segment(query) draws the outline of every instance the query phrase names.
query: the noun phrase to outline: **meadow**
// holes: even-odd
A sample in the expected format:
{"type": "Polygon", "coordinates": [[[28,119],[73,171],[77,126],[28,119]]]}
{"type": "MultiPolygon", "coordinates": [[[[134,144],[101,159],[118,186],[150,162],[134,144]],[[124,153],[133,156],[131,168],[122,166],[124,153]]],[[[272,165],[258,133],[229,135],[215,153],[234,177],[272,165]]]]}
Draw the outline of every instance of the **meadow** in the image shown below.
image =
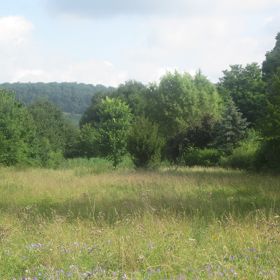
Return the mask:
{"type": "Polygon", "coordinates": [[[124,167],[113,172],[105,162],[102,168],[96,169],[90,166],[67,165],[56,170],[35,168],[0,168],[0,279],[175,279],[280,279],[280,176],[250,173],[243,171],[218,168],[174,168],[168,167],[153,171],[135,171],[124,167]]]}

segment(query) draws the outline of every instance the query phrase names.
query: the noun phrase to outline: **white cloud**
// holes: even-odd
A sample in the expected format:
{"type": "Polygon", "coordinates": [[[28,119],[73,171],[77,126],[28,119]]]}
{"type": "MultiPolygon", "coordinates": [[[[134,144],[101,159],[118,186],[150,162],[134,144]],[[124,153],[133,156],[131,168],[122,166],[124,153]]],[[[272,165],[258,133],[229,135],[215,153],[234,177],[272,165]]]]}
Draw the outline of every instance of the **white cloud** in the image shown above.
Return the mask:
{"type": "Polygon", "coordinates": [[[89,83],[101,83],[109,85],[116,85],[128,79],[135,79],[145,82],[151,82],[157,80],[168,70],[187,71],[193,73],[200,68],[211,80],[216,81],[230,64],[244,64],[254,62],[262,62],[266,52],[273,47],[275,34],[280,31],[280,0],[197,0],[196,2],[188,0],[144,0],[140,1],[122,0],[118,1],[112,0],[99,1],[95,0],[45,0],[59,14],[69,14],[75,16],[58,18],[48,17],[41,19],[47,22],[41,29],[48,32],[46,41],[39,41],[40,36],[33,36],[35,32],[41,33],[40,21],[36,22],[36,29],[30,21],[23,17],[6,17],[0,18],[0,81],[46,81],[73,81],[89,83]],[[78,21],[79,17],[86,17],[87,21],[78,21]],[[51,29],[47,29],[48,22],[52,24],[51,29]],[[58,24],[58,30],[52,28],[58,24]]]}
{"type": "Polygon", "coordinates": [[[30,57],[30,52],[32,52],[31,38],[33,27],[31,22],[22,17],[14,16],[10,16],[8,17],[0,17],[0,59],[1,63],[0,74],[0,79],[3,81],[8,81],[12,80],[14,73],[20,65],[28,62],[27,58],[30,57]]]}
{"type": "Polygon", "coordinates": [[[14,47],[21,46],[27,43],[29,35],[33,29],[33,26],[31,22],[22,17],[16,16],[10,16],[8,17],[0,17],[0,46],[7,45],[8,43],[10,47],[14,47]]]}
{"type": "Polygon", "coordinates": [[[69,60],[65,60],[61,63],[59,59],[54,59],[55,63],[46,64],[46,65],[39,69],[33,68],[20,68],[15,71],[13,77],[12,82],[18,82],[16,81],[27,82],[39,82],[37,81],[50,82],[56,81],[59,82],[75,82],[93,84],[100,84],[116,86],[128,79],[127,78],[127,73],[120,71],[113,66],[113,64],[108,61],[102,61],[93,59],[74,63],[69,60]]]}
{"type": "MultiPolygon", "coordinates": [[[[259,29],[260,34],[256,35],[254,30],[251,30],[251,22],[245,17],[239,17],[238,22],[235,17],[215,16],[203,16],[205,17],[179,18],[171,18],[153,19],[146,23],[145,28],[147,32],[145,44],[135,49],[127,49],[127,59],[128,63],[127,68],[133,69],[134,78],[140,78],[145,81],[152,81],[162,74],[164,69],[177,69],[181,71],[194,72],[200,69],[213,81],[217,81],[222,74],[222,71],[232,64],[244,64],[254,62],[262,63],[266,53],[274,43],[274,34],[269,34],[269,39],[263,35],[263,30],[259,29]]],[[[260,26],[256,25],[256,28],[263,28],[263,23],[260,26]]]]}
{"type": "MultiPolygon", "coordinates": [[[[123,82],[127,79],[127,74],[123,71],[121,71],[114,66],[111,62],[105,60],[105,61],[94,59],[88,59],[88,60],[75,63],[66,63],[59,69],[59,73],[57,73],[57,79],[61,81],[74,81],[88,83],[98,84],[102,84],[116,86],[123,82]]],[[[52,78],[55,79],[55,77],[52,78]]]]}
{"type": "Polygon", "coordinates": [[[73,62],[70,57],[61,58],[59,54],[45,54],[43,50],[36,47],[36,43],[32,35],[34,28],[33,24],[25,18],[16,16],[10,16],[8,17],[0,17],[0,59],[1,63],[0,72],[0,82],[36,82],[40,81],[47,82],[57,81],[64,82],[81,82],[95,84],[99,84],[117,85],[126,80],[126,73],[117,69],[109,60],[91,59],[73,62]]]}

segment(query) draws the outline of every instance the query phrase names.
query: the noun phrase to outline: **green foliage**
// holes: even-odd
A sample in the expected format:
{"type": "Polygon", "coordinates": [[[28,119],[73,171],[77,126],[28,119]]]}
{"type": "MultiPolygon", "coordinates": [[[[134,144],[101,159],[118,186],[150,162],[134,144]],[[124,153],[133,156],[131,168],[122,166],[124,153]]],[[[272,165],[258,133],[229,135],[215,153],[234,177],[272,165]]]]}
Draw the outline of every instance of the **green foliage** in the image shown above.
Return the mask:
{"type": "Polygon", "coordinates": [[[213,117],[213,116],[209,114],[205,114],[199,124],[189,128],[186,134],[186,145],[201,148],[207,147],[212,146],[215,140],[215,128],[218,122],[218,120],[213,117]]]}
{"type": "Polygon", "coordinates": [[[36,126],[36,139],[38,144],[40,161],[43,166],[56,166],[59,160],[63,158],[63,154],[67,156],[71,154],[76,142],[76,139],[78,134],[77,129],[64,119],[63,113],[54,105],[47,101],[38,101],[29,106],[28,110],[32,116],[36,126]]]}
{"type": "Polygon", "coordinates": [[[262,123],[261,127],[264,138],[263,144],[260,150],[258,157],[258,167],[261,168],[262,167],[276,169],[280,170],[280,33],[277,34],[276,40],[276,44],[273,50],[266,55],[266,59],[263,64],[264,79],[266,80],[267,85],[266,92],[267,100],[267,105],[265,109],[265,116],[262,123]]]}
{"type": "Polygon", "coordinates": [[[92,97],[90,105],[85,111],[82,116],[79,123],[80,127],[84,127],[83,126],[88,123],[92,125],[93,127],[94,125],[100,122],[100,120],[98,112],[98,108],[100,105],[102,101],[102,100],[108,95],[103,92],[98,92],[92,97]]]}
{"type": "Polygon", "coordinates": [[[238,146],[239,142],[246,137],[247,121],[243,118],[242,114],[231,99],[229,99],[226,104],[226,107],[221,120],[217,127],[216,147],[222,150],[226,153],[229,154],[234,148],[238,146]]]}
{"type": "Polygon", "coordinates": [[[100,152],[102,156],[105,156],[112,160],[115,168],[121,161],[122,157],[126,154],[127,150],[126,151],[128,133],[130,126],[132,118],[131,112],[127,104],[119,99],[106,97],[101,103],[98,108],[98,112],[99,122],[95,124],[95,126],[99,134],[100,138],[100,152]]]}
{"type": "Polygon", "coordinates": [[[262,131],[264,138],[262,146],[259,152],[257,160],[257,164],[258,168],[264,168],[269,169],[280,170],[280,69],[278,69],[276,73],[270,79],[267,91],[267,100],[266,115],[263,121],[262,127],[262,131]]]}
{"type": "Polygon", "coordinates": [[[257,154],[256,161],[256,165],[257,169],[261,169],[272,170],[279,172],[280,170],[280,140],[278,139],[272,139],[268,140],[268,139],[263,141],[261,146],[257,154]]]}
{"type": "Polygon", "coordinates": [[[221,155],[219,151],[215,149],[207,148],[202,149],[196,148],[187,148],[189,149],[185,150],[184,155],[183,154],[184,161],[187,166],[217,166],[219,162],[221,155]]]}
{"type": "MultiPolygon", "coordinates": [[[[196,75],[194,76],[193,81],[194,85],[196,89],[196,93],[198,97],[198,103],[194,105],[197,106],[198,113],[200,122],[206,116],[210,117],[215,120],[219,120],[221,118],[221,114],[224,107],[224,103],[214,84],[209,81],[206,76],[203,75],[201,71],[198,71],[196,75]]],[[[193,122],[190,124],[193,125],[193,122]]]]}
{"type": "Polygon", "coordinates": [[[220,92],[226,100],[230,96],[243,115],[252,126],[256,126],[257,123],[263,115],[263,109],[265,105],[265,84],[262,79],[262,73],[260,68],[257,63],[247,64],[244,68],[240,65],[231,65],[229,70],[223,71],[224,76],[220,80],[218,87],[220,92]]]}
{"type": "Polygon", "coordinates": [[[37,156],[36,133],[35,126],[32,118],[28,112],[26,108],[16,101],[13,95],[3,90],[0,90],[0,164],[8,165],[23,164],[35,164],[37,160],[37,156]]]}
{"type": "Polygon", "coordinates": [[[263,121],[262,128],[263,133],[267,140],[279,140],[280,138],[280,68],[271,78],[267,92],[267,100],[266,115],[263,121]]]}
{"type": "Polygon", "coordinates": [[[168,73],[162,78],[158,87],[155,85],[150,86],[150,90],[148,94],[151,105],[149,116],[149,118],[159,124],[159,129],[161,133],[166,139],[166,157],[173,162],[179,162],[184,148],[187,143],[187,134],[188,130],[199,126],[207,113],[215,120],[219,120],[220,119],[223,106],[223,103],[214,85],[204,76],[199,71],[193,79],[188,73],[180,74],[176,71],[174,74],[168,73]]]}
{"type": "Polygon", "coordinates": [[[161,80],[157,91],[156,101],[155,119],[160,125],[161,132],[171,138],[179,133],[187,130],[187,128],[200,121],[205,112],[210,112],[214,115],[219,115],[220,98],[214,86],[203,76],[199,72],[194,79],[187,73],[181,75],[177,71],[174,74],[170,73],[166,74],[161,80]]]}
{"type": "Polygon", "coordinates": [[[28,83],[2,84],[0,87],[15,91],[16,98],[9,93],[0,90],[0,163],[7,165],[26,164],[55,167],[59,165],[63,158],[86,157],[106,157],[113,162],[114,168],[120,163],[128,148],[136,166],[143,167],[152,165],[162,158],[176,164],[187,162],[191,164],[216,164],[216,148],[223,156],[223,166],[251,168],[259,142],[262,142],[256,161],[259,166],[276,167],[280,165],[279,155],[280,147],[280,32],[276,38],[276,44],[272,51],[268,52],[261,71],[258,64],[252,63],[245,66],[233,65],[225,71],[216,88],[200,71],[193,77],[186,73],[168,73],[161,78],[159,84],[154,83],[147,86],[137,81],[129,81],[114,89],[99,85],[95,86],[72,83],[28,83]],[[246,139],[248,127],[260,130],[263,138],[257,143],[246,139]],[[28,110],[15,99],[29,105],[28,110]],[[76,126],[71,125],[64,117],[71,120],[76,126]],[[81,115],[80,124],[79,129],[76,124],[81,115]],[[130,131],[132,119],[136,120],[130,131]]]}
{"type": "Polygon", "coordinates": [[[161,151],[164,144],[164,140],[159,134],[158,129],[158,125],[151,122],[146,118],[142,117],[136,118],[136,120],[130,132],[128,139],[128,150],[132,157],[136,167],[145,167],[152,166],[160,162],[161,156],[161,151]]]}
{"type": "Polygon", "coordinates": [[[84,84],[70,83],[14,83],[12,84],[6,83],[0,85],[0,88],[15,92],[16,98],[22,103],[26,105],[31,104],[40,100],[48,101],[56,105],[58,108],[64,112],[72,114],[82,114],[88,106],[92,97],[99,92],[111,92],[113,88],[108,88],[104,86],[100,85],[96,85],[96,86],[84,84]]]}
{"type": "Polygon", "coordinates": [[[124,84],[121,84],[114,93],[113,97],[117,97],[124,101],[130,108],[133,114],[133,115],[137,116],[145,114],[146,109],[148,100],[147,99],[147,90],[146,86],[139,82],[135,81],[128,81],[124,84]]]}
{"type": "Polygon", "coordinates": [[[260,146],[260,136],[254,130],[250,130],[247,138],[240,142],[239,147],[235,148],[230,155],[226,156],[221,159],[221,165],[224,167],[228,167],[242,169],[251,170],[255,169],[257,156],[260,146]]]}
{"type": "Polygon", "coordinates": [[[269,52],[267,52],[265,61],[264,61],[262,66],[263,76],[265,80],[265,81],[269,82],[270,80],[279,69],[280,67],[280,33],[278,33],[276,37],[276,43],[274,49],[269,52]]]}
{"type": "Polygon", "coordinates": [[[47,101],[39,101],[34,103],[29,107],[29,111],[31,114],[36,124],[37,129],[38,137],[42,139],[43,138],[48,139],[50,145],[53,150],[64,150],[65,144],[65,121],[62,113],[56,106],[51,103],[47,101]]]}
{"type": "Polygon", "coordinates": [[[77,152],[78,156],[83,157],[91,158],[92,157],[97,157],[99,154],[100,136],[96,129],[94,128],[89,124],[86,124],[81,128],[77,146],[77,152]]]}
{"type": "Polygon", "coordinates": [[[156,120],[160,124],[160,128],[161,132],[165,135],[174,136],[179,132],[185,129],[188,125],[187,121],[195,118],[195,112],[193,112],[195,108],[191,108],[193,103],[194,105],[196,97],[194,93],[195,90],[192,81],[191,77],[187,74],[181,75],[176,72],[175,74],[167,73],[161,80],[159,85],[157,97],[156,120]]]}

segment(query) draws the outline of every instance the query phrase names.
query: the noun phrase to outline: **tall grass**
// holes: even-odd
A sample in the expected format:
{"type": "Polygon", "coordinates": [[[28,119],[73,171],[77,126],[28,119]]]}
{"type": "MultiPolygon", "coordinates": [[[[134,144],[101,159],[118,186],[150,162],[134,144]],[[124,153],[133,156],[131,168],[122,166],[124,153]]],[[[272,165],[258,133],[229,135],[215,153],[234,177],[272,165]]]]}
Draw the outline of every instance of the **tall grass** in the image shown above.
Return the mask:
{"type": "Polygon", "coordinates": [[[280,177],[261,175],[217,168],[183,168],[173,169],[167,168],[157,171],[129,171],[128,169],[113,171],[108,167],[107,172],[89,172],[96,164],[89,162],[88,170],[82,174],[78,172],[80,163],[76,161],[57,170],[0,168],[0,279],[20,279],[24,277],[32,279],[280,279],[280,177]]]}

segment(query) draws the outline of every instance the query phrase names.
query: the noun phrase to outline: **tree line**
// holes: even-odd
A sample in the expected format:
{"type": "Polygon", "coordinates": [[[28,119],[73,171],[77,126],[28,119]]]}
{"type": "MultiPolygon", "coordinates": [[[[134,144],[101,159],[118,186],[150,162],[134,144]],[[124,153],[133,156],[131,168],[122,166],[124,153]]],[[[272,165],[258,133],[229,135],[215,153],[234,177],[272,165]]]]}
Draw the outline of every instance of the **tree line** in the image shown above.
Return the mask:
{"type": "Polygon", "coordinates": [[[280,169],[280,32],[276,38],[275,47],[266,54],[266,58],[261,66],[256,63],[245,65],[233,65],[225,71],[217,84],[211,83],[199,70],[193,77],[187,73],[166,73],[159,82],[146,85],[136,81],[129,81],[115,89],[101,88],[92,95],[89,105],[83,112],[78,128],[67,121],[58,107],[46,100],[40,100],[22,105],[15,96],[6,90],[0,90],[0,163],[6,165],[25,164],[45,166],[56,166],[63,158],[86,157],[105,157],[110,159],[116,167],[125,155],[130,155],[136,167],[154,167],[164,160],[173,164],[214,166],[218,165],[250,169],[280,169]]]}
{"type": "Polygon", "coordinates": [[[97,92],[101,91],[105,92],[114,90],[112,87],[106,87],[102,85],[93,85],[78,83],[55,83],[57,82],[49,83],[43,83],[8,83],[0,84],[0,88],[5,90],[14,92],[16,99],[21,103],[28,105],[33,103],[37,101],[47,100],[54,104],[61,110],[66,113],[75,114],[82,114],[86,109],[91,101],[92,96],[97,92]]]}

